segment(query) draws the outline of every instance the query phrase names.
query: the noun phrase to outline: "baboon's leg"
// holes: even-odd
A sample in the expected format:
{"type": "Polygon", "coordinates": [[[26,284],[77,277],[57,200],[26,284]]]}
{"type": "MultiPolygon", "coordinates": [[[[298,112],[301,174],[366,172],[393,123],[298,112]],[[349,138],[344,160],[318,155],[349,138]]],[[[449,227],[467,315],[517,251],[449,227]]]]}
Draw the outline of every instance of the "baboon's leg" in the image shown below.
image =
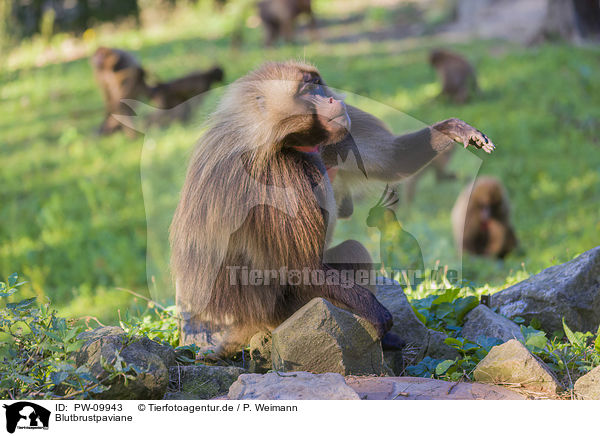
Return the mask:
{"type": "MultiPolygon", "coordinates": [[[[324,253],[329,266],[338,270],[352,270],[356,273],[358,271],[366,271],[365,278],[368,281],[369,274],[373,273],[373,264],[372,259],[367,249],[359,242],[355,240],[347,240],[334,247],[330,248],[324,253]]],[[[391,332],[387,332],[381,338],[383,349],[393,349],[397,350],[402,349],[405,345],[405,341],[391,332]]],[[[343,304],[346,307],[359,315],[364,316],[358,311],[362,309],[343,304]]],[[[368,285],[363,287],[372,292],[377,291],[368,285]]],[[[386,312],[388,311],[374,298],[377,305],[386,312]]],[[[355,292],[355,289],[349,289],[348,292],[355,292]]]]}
{"type": "Polygon", "coordinates": [[[216,329],[197,317],[192,317],[188,318],[184,317],[180,323],[180,345],[186,345],[195,344],[204,351],[213,350],[217,348],[223,341],[225,334],[222,330],[216,329]]]}
{"type": "Polygon", "coordinates": [[[341,270],[346,269],[355,271],[360,269],[369,271],[372,267],[372,259],[367,249],[359,242],[355,240],[347,240],[329,249],[324,254],[324,262],[335,269],[341,270]]]}

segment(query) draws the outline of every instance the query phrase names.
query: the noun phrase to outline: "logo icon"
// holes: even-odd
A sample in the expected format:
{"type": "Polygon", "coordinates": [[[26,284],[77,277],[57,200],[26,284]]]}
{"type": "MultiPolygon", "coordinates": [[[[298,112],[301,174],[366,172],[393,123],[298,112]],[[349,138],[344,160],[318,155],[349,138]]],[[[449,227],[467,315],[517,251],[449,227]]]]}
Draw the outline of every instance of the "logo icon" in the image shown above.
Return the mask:
{"type": "Polygon", "coordinates": [[[51,412],[43,407],[31,402],[22,401],[9,405],[4,405],[6,417],[6,428],[9,433],[14,433],[17,428],[22,429],[48,429],[49,421],[51,412]]]}

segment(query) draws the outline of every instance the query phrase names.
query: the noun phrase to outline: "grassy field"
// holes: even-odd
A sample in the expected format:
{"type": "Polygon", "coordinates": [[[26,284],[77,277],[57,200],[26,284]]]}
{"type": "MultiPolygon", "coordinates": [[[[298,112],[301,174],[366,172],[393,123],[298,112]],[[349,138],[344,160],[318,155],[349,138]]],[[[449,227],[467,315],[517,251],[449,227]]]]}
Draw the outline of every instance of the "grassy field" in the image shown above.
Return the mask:
{"type": "MultiPolygon", "coordinates": [[[[568,259],[600,243],[600,54],[599,48],[552,45],[526,48],[499,41],[475,41],[452,44],[435,34],[400,39],[384,31],[414,12],[410,10],[361,9],[360,5],[346,13],[339,12],[339,2],[320,1],[316,8],[321,17],[320,41],[312,41],[302,32],[298,44],[263,50],[261,28],[246,28],[242,50],[232,51],[228,35],[235,22],[234,10],[208,16],[208,11],[188,9],[142,29],[104,28],[86,34],[86,39],[76,47],[88,55],[100,44],[132,50],[154,77],[169,78],[218,63],[224,66],[228,84],[266,60],[305,59],[317,65],[330,86],[358,95],[364,110],[388,110],[385,119],[395,127],[428,123],[459,116],[491,136],[498,148],[492,156],[474,155],[483,160],[479,173],[498,176],[505,184],[512,200],[514,222],[523,250],[502,262],[465,257],[463,277],[482,287],[501,288],[504,284],[568,259]],[[434,99],[440,88],[427,62],[428,49],[442,45],[461,51],[476,65],[483,94],[469,105],[459,106],[434,99]],[[395,123],[394,117],[411,121],[395,123]]],[[[210,105],[205,105],[190,125],[176,125],[131,139],[121,133],[102,139],[93,132],[102,119],[102,102],[86,57],[61,62],[65,41],[58,37],[48,45],[35,40],[13,50],[0,73],[0,275],[17,271],[28,280],[26,293],[52,299],[66,315],[94,315],[107,322],[114,320],[118,309],[136,308],[135,298],[115,288],[128,288],[147,296],[149,280],[146,268],[147,246],[153,246],[152,254],[166,260],[164,229],[176,197],[188,152],[200,135],[200,125],[210,105]],[[58,52],[54,61],[39,62],[43,53],[58,52]],[[147,216],[155,224],[147,234],[147,216]]],[[[473,172],[461,170],[473,154],[461,151],[455,154],[451,165],[459,174],[459,180],[436,187],[431,173],[422,178],[414,207],[398,212],[400,220],[418,233],[422,223],[449,241],[449,212],[458,193],[473,172]]],[[[355,237],[356,227],[342,223],[336,238],[355,237]]],[[[440,259],[453,248],[446,244],[441,249],[440,259]]],[[[376,234],[368,233],[366,238],[376,242],[376,234]]]]}

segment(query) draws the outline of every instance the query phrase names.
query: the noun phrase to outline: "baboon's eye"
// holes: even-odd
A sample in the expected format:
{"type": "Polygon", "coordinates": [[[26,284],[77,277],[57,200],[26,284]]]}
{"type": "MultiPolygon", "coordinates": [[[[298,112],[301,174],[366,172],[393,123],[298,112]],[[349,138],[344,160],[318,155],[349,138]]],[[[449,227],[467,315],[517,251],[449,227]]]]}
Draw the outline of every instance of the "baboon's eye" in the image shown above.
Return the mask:
{"type": "Polygon", "coordinates": [[[299,93],[300,95],[304,95],[309,93],[313,93],[318,87],[319,86],[311,82],[306,82],[308,83],[304,83],[300,89],[299,93]]]}

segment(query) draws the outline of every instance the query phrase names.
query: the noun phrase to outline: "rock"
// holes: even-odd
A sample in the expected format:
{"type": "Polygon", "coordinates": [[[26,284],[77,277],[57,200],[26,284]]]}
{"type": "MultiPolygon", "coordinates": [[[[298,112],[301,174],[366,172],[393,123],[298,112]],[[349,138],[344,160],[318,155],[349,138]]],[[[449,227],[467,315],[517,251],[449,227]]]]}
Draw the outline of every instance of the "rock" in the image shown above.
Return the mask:
{"type": "Polygon", "coordinates": [[[475,342],[477,338],[481,335],[500,339],[505,342],[511,339],[523,340],[524,338],[518,325],[505,317],[496,313],[484,305],[479,305],[468,313],[465,318],[465,322],[461,334],[463,337],[475,342]]]}
{"type": "Polygon", "coordinates": [[[586,252],[569,262],[548,268],[524,281],[497,293],[492,296],[492,306],[498,308],[498,312],[508,318],[519,316],[528,321],[535,317],[539,320],[544,330],[551,332],[557,330],[562,330],[562,316],[572,330],[595,332],[600,322],[600,246],[586,252]]]}
{"type": "MultiPolygon", "coordinates": [[[[407,342],[407,347],[413,347],[417,348],[415,360],[420,361],[426,356],[441,359],[454,359],[459,356],[458,351],[443,342],[448,337],[440,332],[429,329],[417,318],[412,307],[408,301],[400,284],[390,279],[380,278],[377,286],[376,297],[393,315],[394,323],[391,331],[396,334],[407,342]]],[[[397,375],[399,372],[394,367],[392,360],[395,354],[386,352],[386,358],[394,370],[397,375]]]]}
{"type": "Polygon", "coordinates": [[[600,366],[593,369],[583,376],[578,379],[575,383],[574,387],[574,391],[577,397],[577,398],[585,400],[600,400],[600,366]]]}
{"type": "Polygon", "coordinates": [[[527,397],[503,387],[478,383],[469,383],[465,382],[455,383],[439,380],[416,377],[361,377],[347,376],[346,383],[364,400],[523,400],[527,397]]]}
{"type": "Polygon", "coordinates": [[[242,374],[247,372],[245,369],[231,366],[227,367],[219,366],[195,365],[189,366],[174,366],[169,369],[169,374],[170,382],[169,391],[164,398],[173,400],[177,399],[202,400],[210,399],[223,394],[227,393],[230,387],[238,378],[242,374]]]}
{"type": "Polygon", "coordinates": [[[476,381],[490,383],[504,383],[517,384],[529,390],[554,394],[562,390],[559,382],[549,368],[535,356],[519,341],[513,339],[503,344],[493,347],[485,358],[479,362],[472,375],[476,381]]]}
{"type": "Polygon", "coordinates": [[[229,400],[358,400],[359,398],[355,391],[346,384],[343,376],[337,373],[312,374],[304,371],[284,373],[271,372],[263,375],[257,374],[242,374],[234,384],[230,387],[228,396],[229,400]]]}
{"type": "Polygon", "coordinates": [[[162,399],[167,389],[168,383],[168,368],[175,365],[175,354],[171,347],[162,345],[145,337],[138,337],[128,340],[124,331],[117,327],[101,327],[91,331],[82,333],[77,338],[87,340],[80,350],[74,353],[75,362],[78,366],[85,365],[89,367],[92,374],[98,378],[102,378],[105,373],[100,361],[102,356],[109,363],[114,362],[118,352],[126,364],[135,366],[144,371],[125,386],[122,377],[105,383],[110,388],[104,392],[92,395],[96,399],[117,399],[121,400],[136,399],[162,399]]]}
{"type": "Polygon", "coordinates": [[[315,298],[300,309],[272,332],[272,357],[273,369],[277,371],[308,371],[316,373],[336,372],[343,375],[356,374],[374,374],[379,375],[387,373],[388,369],[384,362],[381,345],[374,327],[367,320],[340,308],[321,298],[315,298]]]}
{"type": "Polygon", "coordinates": [[[270,332],[258,332],[250,340],[249,347],[250,345],[250,354],[249,371],[255,373],[265,373],[272,369],[272,336],[270,332]]]}

